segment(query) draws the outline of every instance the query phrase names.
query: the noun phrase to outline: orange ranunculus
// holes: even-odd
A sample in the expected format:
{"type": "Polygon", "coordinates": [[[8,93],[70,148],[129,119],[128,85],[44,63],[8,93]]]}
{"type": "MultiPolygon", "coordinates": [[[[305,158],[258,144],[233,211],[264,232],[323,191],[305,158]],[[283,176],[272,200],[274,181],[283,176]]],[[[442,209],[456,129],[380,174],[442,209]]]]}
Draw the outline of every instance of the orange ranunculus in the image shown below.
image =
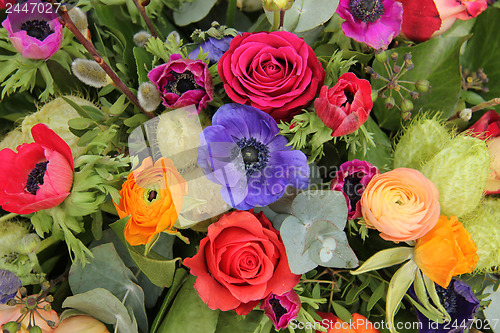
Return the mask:
{"type": "Polygon", "coordinates": [[[163,231],[171,231],[177,219],[183,203],[183,196],[187,194],[187,184],[175,167],[170,159],[162,158],[156,161],[153,166],[152,158],[148,157],[143,162],[141,166],[129,174],[120,192],[121,198],[119,204],[114,203],[120,218],[130,216],[125,228],[124,237],[132,246],[149,243],[155,235],[163,231]]]}
{"type": "Polygon", "coordinates": [[[106,327],[103,323],[96,319],[90,316],[84,315],[78,315],[67,318],[61,321],[53,333],[110,333],[106,327]]]}
{"type": "MultiPolygon", "coordinates": [[[[380,333],[369,320],[361,314],[355,313],[352,314],[352,322],[348,323],[343,321],[331,313],[327,313],[317,312],[322,317],[322,321],[320,323],[322,327],[327,329],[327,333],[380,333]]],[[[315,331],[318,333],[321,331],[315,331]]]]}
{"type": "Polygon", "coordinates": [[[453,276],[473,272],[478,260],[477,248],[470,235],[456,217],[452,215],[449,220],[446,216],[440,216],[439,220],[434,228],[416,242],[414,260],[417,265],[427,277],[445,289],[449,284],[453,276]]]}
{"type": "Polygon", "coordinates": [[[398,168],[383,174],[375,175],[371,180],[363,193],[361,200],[362,214],[367,225],[376,229],[381,232],[380,236],[384,239],[397,242],[419,239],[435,226],[440,214],[439,193],[436,186],[419,171],[407,168],[398,168]]]}

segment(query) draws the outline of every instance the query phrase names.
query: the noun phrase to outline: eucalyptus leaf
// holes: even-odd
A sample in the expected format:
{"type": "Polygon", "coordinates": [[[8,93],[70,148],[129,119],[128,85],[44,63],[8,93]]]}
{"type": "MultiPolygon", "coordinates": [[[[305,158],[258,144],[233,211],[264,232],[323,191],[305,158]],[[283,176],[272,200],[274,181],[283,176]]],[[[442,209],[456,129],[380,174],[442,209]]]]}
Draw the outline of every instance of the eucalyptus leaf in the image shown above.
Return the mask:
{"type": "Polygon", "coordinates": [[[132,272],[126,267],[116,251],[112,242],[95,247],[91,250],[94,257],[84,268],[78,264],[72,265],[69,276],[69,282],[73,294],[77,294],[86,292],[96,288],[104,288],[121,300],[123,300],[125,305],[131,306],[142,330],[147,330],[148,325],[145,311],[144,298],[144,291],[135,283],[137,281],[132,272]]]}
{"type": "Polygon", "coordinates": [[[192,23],[197,22],[207,16],[210,11],[215,4],[217,0],[196,0],[192,2],[185,2],[179,10],[174,11],[173,15],[175,23],[180,26],[185,26],[192,23]]]}
{"type": "Polygon", "coordinates": [[[63,303],[63,307],[76,309],[94,317],[99,320],[107,324],[113,324],[115,327],[115,331],[119,333],[137,333],[138,331],[137,324],[126,308],[119,299],[107,290],[102,288],[96,288],[83,293],[68,297],[63,303]]]}
{"type": "MultiPolygon", "coordinates": [[[[335,14],[339,1],[340,0],[295,0],[291,8],[285,12],[284,27],[285,31],[300,32],[307,31],[325,23],[335,14]]],[[[266,11],[268,20],[272,25],[274,12],[266,11]]]]}
{"type": "Polygon", "coordinates": [[[305,239],[304,237],[307,231],[307,228],[300,220],[293,216],[290,216],[283,221],[280,230],[280,234],[286,249],[287,256],[291,272],[295,274],[303,274],[317,267],[317,264],[309,259],[309,253],[303,251],[305,244],[305,239]]]}

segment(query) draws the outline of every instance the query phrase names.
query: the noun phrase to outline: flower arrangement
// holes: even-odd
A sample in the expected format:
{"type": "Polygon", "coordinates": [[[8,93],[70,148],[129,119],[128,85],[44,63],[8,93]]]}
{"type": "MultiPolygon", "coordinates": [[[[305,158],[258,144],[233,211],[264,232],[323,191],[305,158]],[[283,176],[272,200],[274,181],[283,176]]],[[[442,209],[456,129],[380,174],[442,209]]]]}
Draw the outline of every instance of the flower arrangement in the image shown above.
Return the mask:
{"type": "Polygon", "coordinates": [[[500,92],[499,3],[492,0],[187,0],[83,0],[64,2],[56,0],[0,1],[0,119],[0,327],[2,332],[55,333],[155,333],[392,332],[500,332],[500,226],[500,92]]]}

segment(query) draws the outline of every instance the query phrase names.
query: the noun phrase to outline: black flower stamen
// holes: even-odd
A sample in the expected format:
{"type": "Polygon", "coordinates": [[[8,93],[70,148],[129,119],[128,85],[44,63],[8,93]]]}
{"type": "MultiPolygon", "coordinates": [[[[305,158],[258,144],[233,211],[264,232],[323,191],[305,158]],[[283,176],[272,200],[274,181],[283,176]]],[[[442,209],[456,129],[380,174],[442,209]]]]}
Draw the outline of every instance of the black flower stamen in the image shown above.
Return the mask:
{"type": "Polygon", "coordinates": [[[276,318],[276,322],[279,322],[280,318],[287,313],[287,310],[281,305],[280,301],[273,296],[274,297],[269,300],[269,303],[271,306],[276,318]]]}
{"type": "Polygon", "coordinates": [[[185,71],[187,72],[181,73],[171,72],[175,79],[168,82],[165,86],[165,90],[170,93],[174,93],[180,96],[180,95],[190,90],[204,89],[198,85],[195,80],[194,74],[189,71],[185,71]]]}
{"type": "Polygon", "coordinates": [[[373,22],[379,19],[384,13],[384,7],[381,0],[351,0],[349,4],[350,10],[353,15],[357,18],[364,22],[373,22]]]}
{"type": "Polygon", "coordinates": [[[25,30],[29,36],[33,37],[41,41],[45,40],[50,34],[54,33],[54,31],[52,30],[47,22],[42,20],[28,20],[30,21],[23,22],[21,26],[21,30],[25,30]]]}
{"type": "Polygon", "coordinates": [[[239,148],[239,152],[242,156],[246,171],[247,171],[247,176],[251,176],[255,171],[259,171],[263,170],[266,166],[269,159],[269,151],[268,147],[263,144],[259,142],[254,138],[247,139],[243,138],[236,143],[239,148]]]}
{"type": "Polygon", "coordinates": [[[341,190],[348,196],[350,203],[350,207],[351,205],[350,211],[355,211],[357,202],[361,199],[361,195],[358,192],[362,185],[360,184],[363,174],[355,173],[348,176],[344,180],[344,184],[341,190]]]}
{"type": "Polygon", "coordinates": [[[344,94],[346,98],[346,100],[341,106],[341,107],[345,107],[347,104],[351,105],[354,99],[354,97],[355,95],[350,91],[346,89],[345,91],[344,89],[344,94]]]}
{"type": "Polygon", "coordinates": [[[442,304],[447,312],[450,314],[456,313],[457,311],[457,295],[454,289],[454,283],[450,283],[446,289],[438,285],[436,285],[436,291],[442,304]]]}
{"type": "Polygon", "coordinates": [[[32,195],[36,195],[37,192],[39,188],[39,185],[43,185],[44,183],[44,177],[47,167],[48,161],[44,162],[41,162],[36,164],[34,169],[32,170],[28,176],[26,184],[26,191],[32,194],[32,195]]]}

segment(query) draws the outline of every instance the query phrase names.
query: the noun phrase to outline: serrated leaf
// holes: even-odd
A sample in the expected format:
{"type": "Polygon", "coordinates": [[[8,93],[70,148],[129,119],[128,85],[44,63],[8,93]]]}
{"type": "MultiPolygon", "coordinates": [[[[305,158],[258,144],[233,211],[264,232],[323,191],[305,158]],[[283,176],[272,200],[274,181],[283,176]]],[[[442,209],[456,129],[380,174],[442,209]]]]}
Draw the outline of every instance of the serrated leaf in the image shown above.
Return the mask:
{"type": "Polygon", "coordinates": [[[115,295],[118,299],[123,300],[125,305],[131,306],[142,330],[146,331],[148,326],[144,303],[144,292],[135,282],[137,281],[132,272],[126,267],[116,251],[112,242],[95,247],[91,250],[94,257],[85,267],[77,264],[72,265],[69,276],[69,281],[72,292],[76,294],[87,292],[95,288],[103,288],[115,295]]]}
{"type": "Polygon", "coordinates": [[[138,333],[137,324],[132,316],[132,318],[125,307],[119,299],[107,290],[102,288],[96,288],[87,292],[68,297],[63,303],[63,307],[76,309],[94,317],[99,320],[107,324],[111,324],[115,326],[116,332],[121,333],[138,333]]]}

